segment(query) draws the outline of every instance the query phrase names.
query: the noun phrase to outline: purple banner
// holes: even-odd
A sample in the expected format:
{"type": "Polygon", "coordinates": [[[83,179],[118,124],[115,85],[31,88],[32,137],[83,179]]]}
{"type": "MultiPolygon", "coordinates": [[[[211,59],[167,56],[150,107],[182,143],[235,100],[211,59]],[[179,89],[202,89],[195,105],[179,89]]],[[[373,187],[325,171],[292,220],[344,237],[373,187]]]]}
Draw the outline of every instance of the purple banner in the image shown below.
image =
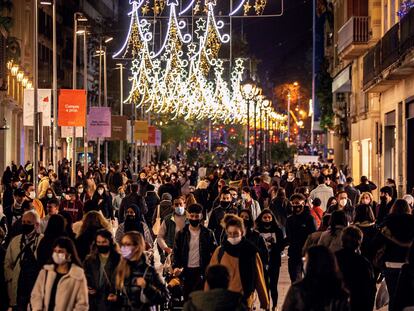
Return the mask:
{"type": "Polygon", "coordinates": [[[87,119],[87,130],[88,140],[92,140],[98,138],[107,138],[111,137],[111,107],[91,107],[87,119]]]}

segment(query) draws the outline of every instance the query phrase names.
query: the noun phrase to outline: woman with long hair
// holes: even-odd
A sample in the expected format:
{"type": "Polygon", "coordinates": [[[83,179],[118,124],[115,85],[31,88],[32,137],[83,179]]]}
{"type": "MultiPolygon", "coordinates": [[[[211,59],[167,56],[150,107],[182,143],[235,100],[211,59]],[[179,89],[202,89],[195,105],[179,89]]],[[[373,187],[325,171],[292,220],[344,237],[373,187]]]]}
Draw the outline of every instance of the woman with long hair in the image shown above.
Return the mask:
{"type": "Polygon", "coordinates": [[[329,249],[324,246],[319,245],[310,248],[307,252],[305,262],[305,275],[303,279],[293,284],[290,288],[286,296],[282,309],[282,311],[303,311],[314,310],[322,311],[326,310],[333,311],[348,311],[350,307],[349,302],[349,296],[344,287],[335,256],[329,249]]]}
{"type": "Polygon", "coordinates": [[[106,219],[114,219],[114,215],[113,211],[112,200],[111,196],[107,190],[106,192],[106,189],[105,184],[101,183],[100,185],[99,183],[92,197],[92,201],[94,201],[96,205],[97,204],[99,211],[101,211],[106,219]]]}
{"type": "Polygon", "coordinates": [[[38,276],[31,295],[31,306],[33,311],[56,310],[56,311],[71,310],[78,310],[85,311],[89,310],[87,283],[83,269],[72,240],[66,237],[59,237],[53,244],[53,253],[50,259],[52,264],[44,266],[38,276]]]}
{"type": "Polygon", "coordinates": [[[134,231],[126,233],[123,237],[120,244],[121,258],[116,271],[116,278],[117,302],[121,310],[138,311],[151,310],[151,307],[164,303],[168,296],[168,291],[165,282],[155,270],[148,262],[144,253],[145,249],[145,244],[144,239],[141,233],[134,231]]]}
{"type": "Polygon", "coordinates": [[[341,235],[344,228],[348,225],[346,216],[345,212],[341,210],[337,210],[331,214],[330,225],[328,229],[324,232],[321,235],[318,245],[322,245],[327,247],[333,252],[339,251],[342,247],[341,235]]]}
{"type": "Polygon", "coordinates": [[[268,288],[271,294],[272,300],[272,310],[276,310],[277,306],[278,298],[278,290],[277,288],[279,277],[281,262],[281,254],[286,244],[284,239],[282,230],[278,225],[274,216],[270,209],[265,209],[261,213],[256,220],[256,227],[258,231],[265,240],[269,256],[269,263],[266,269],[266,276],[267,280],[268,288]]]}
{"type": "Polygon", "coordinates": [[[90,306],[90,310],[115,310],[115,306],[113,302],[116,298],[115,279],[115,273],[120,259],[120,255],[117,251],[117,246],[113,239],[111,232],[105,229],[101,229],[97,231],[95,239],[92,245],[91,250],[84,262],[85,273],[87,277],[90,306]]]}
{"type": "Polygon", "coordinates": [[[99,229],[106,229],[110,230],[110,225],[108,221],[104,218],[100,212],[95,211],[91,211],[86,213],[81,226],[79,234],[76,239],[76,245],[79,256],[81,260],[84,260],[86,256],[90,251],[90,247],[94,240],[96,233],[99,229]]]}
{"type": "Polygon", "coordinates": [[[226,232],[227,240],[223,241],[222,245],[216,249],[211,258],[210,265],[222,264],[228,268],[230,275],[230,281],[228,289],[235,292],[242,294],[248,307],[252,309],[253,303],[254,292],[257,291],[259,297],[261,308],[268,309],[269,305],[269,297],[267,291],[262,262],[260,256],[256,247],[244,237],[245,231],[243,219],[233,214],[227,214],[224,218],[222,222],[226,232]]]}
{"type": "Polygon", "coordinates": [[[360,229],[363,233],[363,238],[360,250],[362,255],[367,258],[371,263],[374,258],[374,249],[373,242],[378,233],[378,229],[375,223],[375,218],[371,206],[367,204],[359,204],[355,209],[354,225],[360,229]]]}

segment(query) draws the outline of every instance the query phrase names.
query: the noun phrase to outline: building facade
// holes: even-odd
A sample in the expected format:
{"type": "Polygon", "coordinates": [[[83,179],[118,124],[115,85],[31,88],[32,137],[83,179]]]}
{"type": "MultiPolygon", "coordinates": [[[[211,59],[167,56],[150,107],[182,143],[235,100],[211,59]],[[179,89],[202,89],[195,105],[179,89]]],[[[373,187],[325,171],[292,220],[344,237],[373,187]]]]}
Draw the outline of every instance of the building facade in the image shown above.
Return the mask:
{"type": "Polygon", "coordinates": [[[334,79],[332,87],[337,123],[341,113],[349,132],[349,142],[341,141],[338,137],[332,136],[331,143],[340,150],[338,157],[346,160],[356,181],[362,176],[366,176],[380,186],[384,184],[387,178],[395,179],[399,195],[410,192],[414,185],[414,124],[414,70],[412,58],[414,54],[414,9],[401,12],[400,0],[333,0],[335,24],[332,34],[335,42],[333,55],[331,59],[331,73],[334,79]]]}

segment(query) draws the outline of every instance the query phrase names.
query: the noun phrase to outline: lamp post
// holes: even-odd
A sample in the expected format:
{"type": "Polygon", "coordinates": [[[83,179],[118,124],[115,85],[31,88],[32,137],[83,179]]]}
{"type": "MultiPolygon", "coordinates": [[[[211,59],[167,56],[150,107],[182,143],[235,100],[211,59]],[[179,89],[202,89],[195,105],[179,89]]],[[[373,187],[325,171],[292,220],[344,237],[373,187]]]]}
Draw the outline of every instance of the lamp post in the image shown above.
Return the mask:
{"type": "Polygon", "coordinates": [[[256,86],[254,81],[249,77],[241,83],[241,91],[242,95],[246,102],[247,106],[247,125],[246,132],[247,130],[246,141],[246,153],[247,169],[247,173],[249,177],[250,175],[250,101],[254,98],[256,91],[256,86]]]}
{"type": "MultiPolygon", "coordinates": [[[[86,38],[86,29],[78,30],[78,22],[86,22],[87,18],[83,16],[83,14],[77,11],[74,15],[74,21],[73,44],[73,70],[72,85],[73,89],[76,89],[77,79],[77,36],[84,34],[86,38]]],[[[72,156],[71,179],[71,185],[74,186],[76,182],[76,128],[74,125],[72,135],[72,156]]]]}
{"type": "Polygon", "coordinates": [[[262,95],[261,96],[262,89],[259,87],[257,87],[255,91],[254,106],[254,166],[258,165],[257,164],[258,155],[257,144],[257,104],[261,101],[262,95]]]}
{"type": "Polygon", "coordinates": [[[38,172],[38,150],[39,140],[38,129],[38,104],[38,4],[37,0],[33,2],[34,6],[33,15],[34,13],[33,24],[34,33],[33,44],[33,78],[34,100],[33,123],[33,183],[35,191],[37,191],[37,186],[38,182],[37,178],[38,172]]]}
{"type": "MultiPolygon", "coordinates": [[[[123,116],[123,69],[125,68],[123,64],[122,63],[118,63],[117,65],[120,71],[120,116],[123,116]]],[[[123,162],[123,140],[121,140],[120,143],[120,151],[119,153],[120,161],[121,166],[123,162]]]]}
{"type": "Polygon", "coordinates": [[[262,154],[262,164],[266,164],[267,163],[266,158],[266,152],[267,148],[266,144],[267,136],[266,134],[267,126],[268,110],[270,110],[270,102],[268,99],[264,99],[262,102],[261,107],[263,111],[264,115],[261,117],[262,127],[262,141],[263,145],[262,154]]]}

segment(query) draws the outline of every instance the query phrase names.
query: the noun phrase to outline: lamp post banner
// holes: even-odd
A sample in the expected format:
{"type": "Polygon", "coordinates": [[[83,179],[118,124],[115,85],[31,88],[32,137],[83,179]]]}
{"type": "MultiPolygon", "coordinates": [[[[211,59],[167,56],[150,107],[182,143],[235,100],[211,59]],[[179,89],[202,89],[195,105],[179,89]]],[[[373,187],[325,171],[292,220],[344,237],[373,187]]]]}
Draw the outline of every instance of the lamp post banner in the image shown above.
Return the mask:
{"type": "Polygon", "coordinates": [[[134,132],[134,141],[141,140],[143,141],[148,139],[149,129],[148,122],[146,121],[135,121],[134,132]]]}
{"type": "Polygon", "coordinates": [[[87,132],[88,136],[88,140],[92,140],[96,138],[106,138],[111,137],[111,107],[91,107],[88,116],[88,130],[87,132]]]}
{"type": "Polygon", "coordinates": [[[59,93],[58,101],[58,126],[77,126],[84,127],[86,124],[86,105],[87,99],[85,90],[81,89],[61,89],[59,93]]]}
{"type": "MultiPolygon", "coordinates": [[[[73,137],[73,127],[63,126],[61,128],[61,137],[64,138],[73,137]]],[[[80,138],[83,137],[83,128],[81,127],[76,127],[75,132],[76,134],[76,138],[80,138]]]]}
{"type": "MultiPolygon", "coordinates": [[[[51,115],[52,95],[51,89],[38,89],[38,112],[42,112],[42,122],[43,126],[50,126],[51,122],[51,115]]],[[[33,126],[34,100],[34,89],[24,89],[24,96],[23,119],[23,126],[33,126]]]]}
{"type": "Polygon", "coordinates": [[[111,136],[110,140],[115,141],[123,141],[127,140],[127,118],[128,117],[124,116],[113,115],[111,121],[111,136]]]}

